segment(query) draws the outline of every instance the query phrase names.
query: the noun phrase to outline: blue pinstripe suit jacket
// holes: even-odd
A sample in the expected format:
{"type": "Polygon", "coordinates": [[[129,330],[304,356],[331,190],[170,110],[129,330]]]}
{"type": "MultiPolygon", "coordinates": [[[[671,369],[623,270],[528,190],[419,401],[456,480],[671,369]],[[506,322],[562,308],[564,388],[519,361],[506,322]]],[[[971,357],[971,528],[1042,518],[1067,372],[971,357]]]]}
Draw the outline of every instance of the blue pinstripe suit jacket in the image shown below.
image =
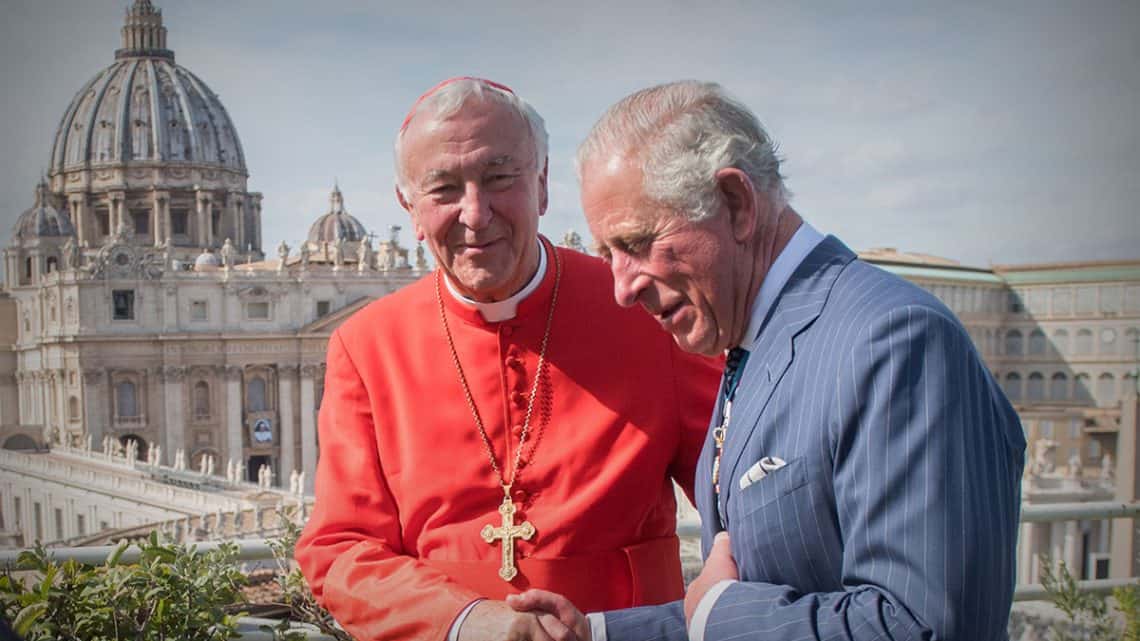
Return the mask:
{"type": "MultiPolygon", "coordinates": [[[[704,631],[707,640],[1005,640],[1012,593],[1025,439],[1018,418],[952,313],[928,292],[861,260],[830,235],[799,265],[773,307],[748,360],[736,395],[722,462],[720,506],[741,577],[717,599],[704,631]],[[764,455],[783,458],[787,465],[741,491],[738,479],[764,455]]],[[[606,613],[608,641],[687,638],[679,601],[671,604],[606,613]]],[[[711,434],[697,470],[696,493],[703,524],[702,545],[706,555],[720,523],[711,482],[711,434]]]]}

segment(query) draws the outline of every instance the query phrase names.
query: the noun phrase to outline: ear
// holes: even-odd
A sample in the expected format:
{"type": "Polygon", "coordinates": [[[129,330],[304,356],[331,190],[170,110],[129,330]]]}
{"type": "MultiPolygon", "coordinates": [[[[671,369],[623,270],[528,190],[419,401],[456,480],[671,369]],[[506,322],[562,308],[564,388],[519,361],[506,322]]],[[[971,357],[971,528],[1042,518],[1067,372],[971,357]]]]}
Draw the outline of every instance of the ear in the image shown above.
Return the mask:
{"type": "Polygon", "coordinates": [[[544,159],[542,170],[539,175],[539,216],[545,215],[548,207],[548,171],[549,163],[548,158],[544,159]]]}
{"type": "Polygon", "coordinates": [[[761,218],[766,212],[766,200],[760,197],[748,176],[738,168],[730,167],[719,170],[715,175],[717,186],[727,208],[734,239],[741,243],[750,241],[753,237],[761,218]]]}
{"type": "Polygon", "coordinates": [[[422,242],[425,238],[425,234],[411,205],[405,197],[399,185],[395,185],[395,190],[398,202],[409,214],[413,223],[414,228],[417,240],[422,242]]]}

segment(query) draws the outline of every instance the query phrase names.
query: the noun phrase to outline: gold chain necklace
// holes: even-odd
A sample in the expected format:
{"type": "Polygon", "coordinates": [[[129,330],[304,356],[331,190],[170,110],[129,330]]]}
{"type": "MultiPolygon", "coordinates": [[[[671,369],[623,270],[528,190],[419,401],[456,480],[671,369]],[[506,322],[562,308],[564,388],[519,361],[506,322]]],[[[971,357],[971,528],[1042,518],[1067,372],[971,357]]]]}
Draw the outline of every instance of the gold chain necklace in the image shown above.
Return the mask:
{"type": "MultiPolygon", "coordinates": [[[[510,492],[521,471],[523,449],[528,435],[536,397],[546,362],[546,356],[560,284],[561,264],[557,250],[551,249],[555,266],[555,282],[544,333],[541,344],[539,358],[515,457],[511,479],[507,481],[494,453],[493,447],[474,401],[461,364],[448,323],[441,291],[442,269],[436,276],[435,291],[441,319],[451,356],[468,406],[483,442],[491,467],[496,474],[504,493],[504,498],[498,509],[502,523],[498,528],[488,524],[481,529],[481,537],[488,543],[493,544],[497,538],[502,541],[502,561],[498,574],[504,580],[509,582],[518,574],[514,562],[514,541],[517,537],[528,541],[536,532],[529,520],[515,526],[514,521],[516,510],[510,492]]],[[[545,243],[541,248],[545,252],[545,243]]]]}

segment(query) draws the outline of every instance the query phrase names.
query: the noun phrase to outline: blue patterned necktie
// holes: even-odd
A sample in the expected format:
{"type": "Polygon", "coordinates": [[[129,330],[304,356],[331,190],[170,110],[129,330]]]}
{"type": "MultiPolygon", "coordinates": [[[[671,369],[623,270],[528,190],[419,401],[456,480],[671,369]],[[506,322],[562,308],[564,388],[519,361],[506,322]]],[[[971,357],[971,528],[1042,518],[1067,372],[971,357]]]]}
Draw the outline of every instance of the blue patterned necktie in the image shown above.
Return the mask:
{"type": "Polygon", "coordinates": [[[725,383],[724,390],[725,400],[731,400],[739,383],[745,364],[749,355],[749,351],[739,347],[735,347],[728,351],[724,373],[725,383]]]}
{"type": "Polygon", "coordinates": [[[728,422],[730,418],[732,401],[749,354],[748,350],[736,347],[728,351],[724,372],[722,413],[720,425],[713,430],[714,442],[716,448],[713,466],[712,480],[715,492],[719,495],[720,490],[719,481],[720,463],[723,451],[723,447],[727,434],[728,422]]]}

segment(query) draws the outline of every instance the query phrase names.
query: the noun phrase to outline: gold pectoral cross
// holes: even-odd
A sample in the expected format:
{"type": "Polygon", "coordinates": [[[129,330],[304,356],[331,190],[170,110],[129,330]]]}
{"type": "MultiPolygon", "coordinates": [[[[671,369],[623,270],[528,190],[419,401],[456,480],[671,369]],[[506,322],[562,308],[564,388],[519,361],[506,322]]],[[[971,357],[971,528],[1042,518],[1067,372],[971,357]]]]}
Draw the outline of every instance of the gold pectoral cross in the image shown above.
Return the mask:
{"type": "Polygon", "coordinates": [[[516,526],[514,520],[516,509],[510,497],[510,486],[504,486],[505,496],[498,510],[502,517],[502,527],[496,528],[489,523],[482,528],[481,535],[486,542],[492,544],[499,538],[502,542],[502,563],[498,573],[502,579],[509,582],[517,575],[514,558],[514,539],[519,538],[529,540],[535,533],[535,529],[528,520],[516,526]]]}

